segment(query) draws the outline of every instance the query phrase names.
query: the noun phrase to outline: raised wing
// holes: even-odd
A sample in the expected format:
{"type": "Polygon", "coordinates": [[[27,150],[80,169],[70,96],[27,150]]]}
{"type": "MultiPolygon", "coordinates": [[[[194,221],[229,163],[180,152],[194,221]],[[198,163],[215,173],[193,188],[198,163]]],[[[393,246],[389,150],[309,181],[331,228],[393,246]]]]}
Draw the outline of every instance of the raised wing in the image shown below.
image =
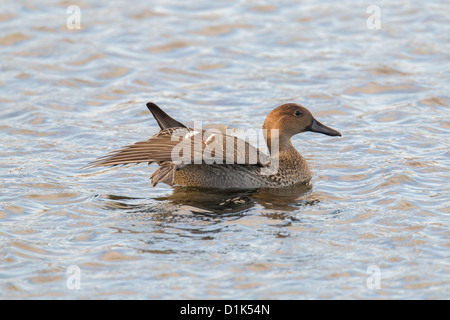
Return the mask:
{"type": "Polygon", "coordinates": [[[262,166],[263,167],[269,164],[271,158],[247,142],[236,137],[224,134],[218,130],[196,131],[190,128],[170,128],[162,130],[148,140],[137,142],[104,156],[89,164],[85,167],[111,166],[145,162],[151,163],[156,162],[160,163],[168,161],[173,163],[178,167],[189,164],[242,164],[262,166]]]}

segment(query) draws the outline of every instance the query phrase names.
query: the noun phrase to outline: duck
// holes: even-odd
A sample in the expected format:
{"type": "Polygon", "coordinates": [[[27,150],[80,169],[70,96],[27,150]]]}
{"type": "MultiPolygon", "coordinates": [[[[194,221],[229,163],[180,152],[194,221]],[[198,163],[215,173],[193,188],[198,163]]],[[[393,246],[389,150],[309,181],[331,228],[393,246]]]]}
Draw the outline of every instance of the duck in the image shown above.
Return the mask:
{"type": "Polygon", "coordinates": [[[340,132],[325,125],[315,119],[311,112],[300,104],[292,103],[286,103],[277,107],[270,112],[263,123],[262,132],[269,151],[268,155],[246,141],[221,130],[188,127],[171,117],[152,101],[145,104],[160,127],[160,131],[153,135],[148,140],[140,141],[117,150],[97,159],[86,166],[88,168],[134,164],[139,163],[158,164],[159,168],[152,174],[151,179],[153,187],[160,183],[164,183],[170,186],[183,186],[192,187],[237,189],[274,188],[290,187],[302,184],[308,184],[313,176],[306,160],[293,145],[291,139],[295,135],[306,132],[320,133],[330,136],[342,136],[340,132]]]}

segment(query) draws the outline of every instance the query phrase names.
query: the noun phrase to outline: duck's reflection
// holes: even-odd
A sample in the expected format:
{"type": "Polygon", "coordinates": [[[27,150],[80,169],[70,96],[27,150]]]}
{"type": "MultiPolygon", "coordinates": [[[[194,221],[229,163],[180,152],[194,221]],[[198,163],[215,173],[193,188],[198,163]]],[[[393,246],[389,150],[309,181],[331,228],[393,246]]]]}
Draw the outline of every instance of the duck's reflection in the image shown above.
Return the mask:
{"type": "Polygon", "coordinates": [[[244,213],[250,209],[258,206],[263,209],[290,212],[294,211],[301,206],[314,204],[317,201],[304,200],[312,189],[311,185],[299,185],[294,187],[274,189],[220,189],[189,187],[176,186],[172,188],[172,192],[167,196],[158,197],[152,198],[163,206],[155,206],[154,201],[151,205],[147,202],[143,203],[140,201],[136,204],[137,199],[128,197],[113,195],[107,195],[104,197],[108,199],[102,206],[112,209],[130,209],[134,212],[163,212],[167,213],[180,210],[203,214],[226,215],[231,215],[244,213]]]}
{"type": "Polygon", "coordinates": [[[277,189],[248,189],[244,190],[240,189],[211,189],[188,187],[174,187],[172,194],[167,197],[159,198],[159,200],[165,200],[180,206],[190,206],[194,212],[196,208],[201,212],[208,212],[218,214],[226,214],[243,212],[251,208],[259,205],[267,209],[287,211],[294,211],[298,206],[302,205],[301,197],[308,193],[311,189],[311,185],[299,185],[294,187],[277,189]]]}

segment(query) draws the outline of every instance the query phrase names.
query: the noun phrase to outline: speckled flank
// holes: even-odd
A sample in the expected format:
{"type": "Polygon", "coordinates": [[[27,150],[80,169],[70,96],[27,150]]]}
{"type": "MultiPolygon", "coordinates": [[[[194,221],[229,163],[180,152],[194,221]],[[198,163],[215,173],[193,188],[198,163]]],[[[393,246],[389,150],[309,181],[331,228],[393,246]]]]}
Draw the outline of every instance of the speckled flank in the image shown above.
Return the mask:
{"type": "Polygon", "coordinates": [[[293,151],[280,155],[279,163],[279,167],[276,173],[272,175],[267,175],[261,174],[261,167],[254,165],[239,165],[235,164],[229,165],[225,164],[221,165],[212,165],[194,164],[186,166],[176,172],[176,184],[180,185],[193,186],[223,188],[277,188],[291,186],[299,184],[306,183],[311,179],[312,175],[306,160],[294,149],[293,151]]]}

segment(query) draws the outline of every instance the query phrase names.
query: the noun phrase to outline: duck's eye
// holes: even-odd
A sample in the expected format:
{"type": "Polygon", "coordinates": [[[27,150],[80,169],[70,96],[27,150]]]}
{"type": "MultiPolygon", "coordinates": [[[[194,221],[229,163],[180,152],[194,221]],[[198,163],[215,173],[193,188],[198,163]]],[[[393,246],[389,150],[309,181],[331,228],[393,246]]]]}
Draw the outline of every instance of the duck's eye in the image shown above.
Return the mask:
{"type": "Polygon", "coordinates": [[[302,114],[302,112],[298,110],[297,111],[296,110],[294,114],[297,116],[301,116],[302,114]]]}

